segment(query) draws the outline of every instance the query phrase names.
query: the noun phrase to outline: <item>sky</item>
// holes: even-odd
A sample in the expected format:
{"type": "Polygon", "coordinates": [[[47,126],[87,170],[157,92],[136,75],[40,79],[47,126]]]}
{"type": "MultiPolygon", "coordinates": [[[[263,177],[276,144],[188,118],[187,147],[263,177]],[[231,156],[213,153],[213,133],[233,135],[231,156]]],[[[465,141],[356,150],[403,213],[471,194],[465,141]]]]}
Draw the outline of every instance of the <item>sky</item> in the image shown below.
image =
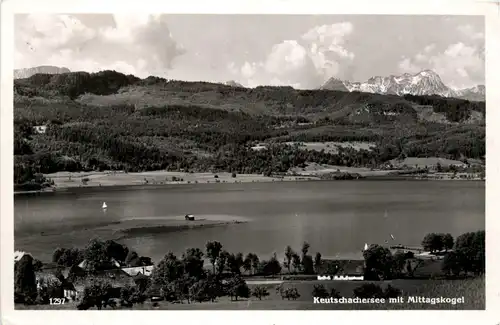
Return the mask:
{"type": "Polygon", "coordinates": [[[43,65],[66,67],[72,71],[94,72],[104,70],[114,70],[144,78],[151,75],[180,80],[222,82],[233,80],[249,87],[261,85],[287,85],[304,89],[317,88],[331,77],[353,81],[365,81],[371,77],[415,73],[428,68],[439,74],[444,83],[453,88],[471,87],[485,82],[484,53],[484,18],[480,16],[340,15],[180,15],[156,14],[152,15],[94,14],[26,15],[15,16],[14,34],[15,40],[14,68],[26,68],[43,65]]]}

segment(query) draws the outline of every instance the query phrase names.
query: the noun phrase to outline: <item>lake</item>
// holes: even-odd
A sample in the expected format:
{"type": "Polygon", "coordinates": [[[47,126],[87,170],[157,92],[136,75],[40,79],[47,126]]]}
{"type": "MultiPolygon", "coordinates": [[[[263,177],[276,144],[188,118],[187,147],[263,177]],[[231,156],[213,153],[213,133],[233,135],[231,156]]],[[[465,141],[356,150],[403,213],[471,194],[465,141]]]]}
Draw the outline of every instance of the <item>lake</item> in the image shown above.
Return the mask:
{"type": "Polygon", "coordinates": [[[289,245],[299,252],[304,240],[310,244],[310,253],[320,252],[323,257],[360,258],[364,243],[419,245],[424,235],[430,232],[445,232],[456,236],[465,232],[485,229],[485,181],[459,181],[359,180],[353,181],[330,181],[258,183],[171,185],[154,187],[77,189],[67,192],[32,195],[16,195],[14,201],[15,249],[31,252],[34,257],[49,262],[56,247],[83,247],[93,235],[108,239],[120,238],[120,242],[157,262],[170,250],[179,256],[190,246],[204,249],[206,241],[217,240],[230,252],[256,253],[261,257],[267,257],[276,252],[282,260],[284,248],[289,245]],[[139,235],[118,236],[123,220],[157,219],[187,215],[220,215],[250,220],[245,223],[173,232],[158,232],[139,235]],[[106,212],[101,209],[102,201],[108,204],[106,212]]]}

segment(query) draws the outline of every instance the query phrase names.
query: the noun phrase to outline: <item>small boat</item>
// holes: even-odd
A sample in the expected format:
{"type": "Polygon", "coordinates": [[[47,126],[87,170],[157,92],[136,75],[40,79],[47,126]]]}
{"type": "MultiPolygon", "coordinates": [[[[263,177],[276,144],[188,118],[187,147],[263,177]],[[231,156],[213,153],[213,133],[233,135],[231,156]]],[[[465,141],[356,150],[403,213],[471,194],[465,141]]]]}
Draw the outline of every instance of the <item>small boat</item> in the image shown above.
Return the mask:
{"type": "Polygon", "coordinates": [[[107,207],[106,202],[103,202],[102,207],[102,209],[107,209],[107,207]]]}

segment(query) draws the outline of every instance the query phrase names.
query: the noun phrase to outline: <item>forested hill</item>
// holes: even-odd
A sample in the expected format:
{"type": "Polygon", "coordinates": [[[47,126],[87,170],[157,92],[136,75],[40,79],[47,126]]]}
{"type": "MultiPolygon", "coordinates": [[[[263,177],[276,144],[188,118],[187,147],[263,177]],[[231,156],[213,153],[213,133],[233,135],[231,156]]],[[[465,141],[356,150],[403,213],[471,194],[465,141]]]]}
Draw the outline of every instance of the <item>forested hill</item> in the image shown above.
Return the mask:
{"type": "Polygon", "coordinates": [[[131,171],[165,169],[174,170],[183,169],[195,171],[222,170],[244,173],[261,173],[284,172],[290,168],[311,161],[341,165],[376,167],[391,159],[404,156],[434,156],[458,159],[483,157],[485,153],[485,103],[433,96],[396,96],[367,93],[318,90],[296,90],[290,87],[259,87],[250,89],[229,85],[201,82],[170,81],[154,77],[143,79],[111,71],[96,73],[75,72],[56,75],[39,74],[14,81],[15,183],[22,183],[32,180],[35,174],[62,171],[118,169],[131,171]],[[335,154],[318,151],[305,151],[283,143],[293,141],[313,142],[330,141],[355,141],[372,142],[377,146],[372,150],[339,149],[335,154]],[[267,142],[269,150],[255,151],[250,147],[260,142],[267,142]],[[47,126],[45,131],[35,130],[34,126],[47,126]]]}

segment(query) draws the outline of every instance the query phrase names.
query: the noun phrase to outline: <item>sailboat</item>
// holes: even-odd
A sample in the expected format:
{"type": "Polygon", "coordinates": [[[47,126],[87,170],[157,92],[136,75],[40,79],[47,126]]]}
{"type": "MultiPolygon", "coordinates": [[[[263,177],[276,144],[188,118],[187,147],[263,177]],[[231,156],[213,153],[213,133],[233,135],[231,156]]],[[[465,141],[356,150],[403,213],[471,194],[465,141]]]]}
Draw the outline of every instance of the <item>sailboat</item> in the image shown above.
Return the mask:
{"type": "Polygon", "coordinates": [[[102,207],[102,209],[107,209],[107,207],[106,202],[103,202],[102,207]]]}
{"type": "Polygon", "coordinates": [[[364,251],[368,250],[368,245],[366,242],[363,250],[364,251]]]}

